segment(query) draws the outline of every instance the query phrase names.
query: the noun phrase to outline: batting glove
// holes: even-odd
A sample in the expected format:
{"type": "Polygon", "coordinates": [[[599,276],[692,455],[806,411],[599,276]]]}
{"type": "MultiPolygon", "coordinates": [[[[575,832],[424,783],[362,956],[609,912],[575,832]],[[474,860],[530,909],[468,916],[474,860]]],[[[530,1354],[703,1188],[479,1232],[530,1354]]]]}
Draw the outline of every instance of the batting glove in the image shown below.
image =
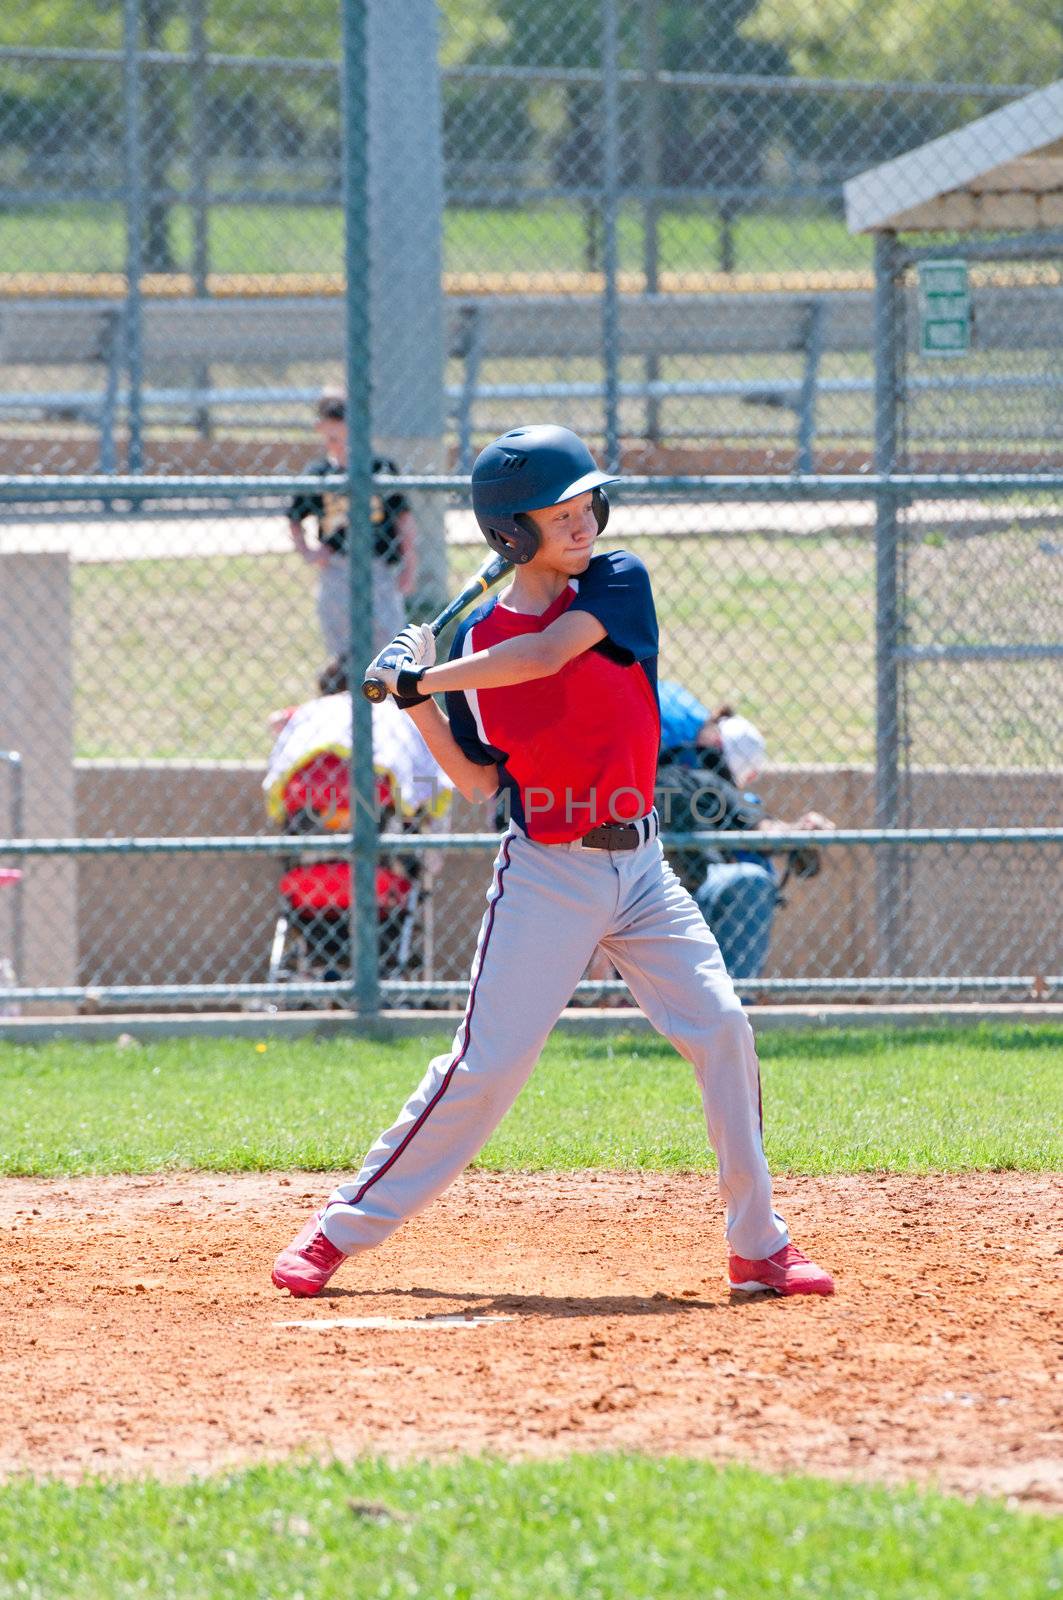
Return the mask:
{"type": "Polygon", "coordinates": [[[382,683],[403,710],[425,702],[431,696],[420,694],[418,687],[420,677],[428,665],[419,663],[411,653],[407,643],[400,634],[386,646],[371,662],[368,673],[382,683]]]}
{"type": "Polygon", "coordinates": [[[396,637],[392,644],[403,646],[405,651],[418,667],[430,667],[436,663],[436,640],[428,624],[409,624],[396,637]]]}

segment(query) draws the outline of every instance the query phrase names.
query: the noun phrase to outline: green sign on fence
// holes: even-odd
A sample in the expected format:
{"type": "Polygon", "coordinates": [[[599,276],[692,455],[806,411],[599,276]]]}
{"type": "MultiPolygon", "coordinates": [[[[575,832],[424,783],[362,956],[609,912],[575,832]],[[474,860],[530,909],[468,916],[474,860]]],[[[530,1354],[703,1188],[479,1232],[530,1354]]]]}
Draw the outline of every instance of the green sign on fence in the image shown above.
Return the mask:
{"type": "Polygon", "coordinates": [[[927,357],[963,356],[970,349],[970,303],[967,264],[964,260],[931,260],[922,262],[918,266],[920,328],[920,353],[927,357]]]}

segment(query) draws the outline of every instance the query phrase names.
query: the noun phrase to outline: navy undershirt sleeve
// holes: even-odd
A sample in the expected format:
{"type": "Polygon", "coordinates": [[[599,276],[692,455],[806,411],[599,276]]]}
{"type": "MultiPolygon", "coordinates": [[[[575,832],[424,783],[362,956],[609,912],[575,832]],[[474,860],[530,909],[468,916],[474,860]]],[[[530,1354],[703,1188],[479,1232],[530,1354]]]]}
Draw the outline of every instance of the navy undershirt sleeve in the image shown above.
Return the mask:
{"type": "MultiPolygon", "coordinates": [[[[475,763],[486,766],[501,760],[501,753],[484,744],[479,735],[476,722],[464,691],[447,691],[444,696],[447,716],[454,738],[465,756],[475,763]]],[[[462,657],[465,640],[470,630],[483,614],[482,610],[478,610],[457,629],[448,659],[454,660],[462,657]]]]}
{"type": "Polygon", "coordinates": [[[578,591],[569,609],[586,611],[595,617],[606,630],[608,641],[633,661],[644,661],[657,656],[659,645],[659,630],[649,575],[642,561],[630,553],[618,550],[604,553],[593,558],[586,571],[578,580],[578,591]]]}

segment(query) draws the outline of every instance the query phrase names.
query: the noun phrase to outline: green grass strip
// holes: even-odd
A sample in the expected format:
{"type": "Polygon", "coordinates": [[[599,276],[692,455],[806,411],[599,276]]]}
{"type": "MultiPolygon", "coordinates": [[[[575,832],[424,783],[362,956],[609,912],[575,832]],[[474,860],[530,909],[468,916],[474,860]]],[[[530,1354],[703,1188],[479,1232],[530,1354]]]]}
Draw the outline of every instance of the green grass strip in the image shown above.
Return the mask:
{"type": "Polygon", "coordinates": [[[986,1501],[972,1504],[911,1490],[897,1492],[805,1478],[772,1479],[740,1466],[721,1470],[700,1461],[602,1455],[517,1465],[483,1458],[397,1468],[370,1459],[353,1465],[263,1467],[232,1476],[180,1484],[15,1482],[0,1493],[0,1596],[34,1600],[118,1600],[146,1594],[171,1600],[332,1600],[345,1593],[366,1600],[454,1597],[458,1600],[696,1600],[748,1600],[799,1596],[806,1600],[1049,1600],[1063,1581],[1058,1523],[986,1501]]]}
{"type": "MultiPolygon", "coordinates": [[[[385,1043],[362,1039],[296,1040],[178,1039],[122,1049],[112,1044],[0,1045],[0,1174],[64,1175],[188,1168],[230,1171],[356,1168],[374,1137],[392,1121],[433,1054],[447,1051],[450,1039],[438,1035],[385,1043]]],[[[1062,1026],[1046,1024],[951,1030],[869,1030],[767,1034],[760,1040],[768,1158],[775,1171],[815,1174],[877,1170],[904,1172],[1063,1168],[1062,1026]]],[[[480,1157],[480,1164],[498,1170],[628,1169],[703,1170],[712,1165],[694,1072],[655,1036],[577,1037],[558,1033],[551,1039],[536,1072],[480,1157]]]]}
{"type": "MultiPolygon", "coordinates": [[[[587,269],[587,222],[580,205],[556,200],[536,205],[468,209],[448,206],[443,217],[444,270],[465,272],[579,272],[587,269]]],[[[214,273],[341,273],[343,268],[343,219],[340,207],[300,205],[296,194],[291,205],[212,205],[209,216],[209,259],[214,273]]],[[[125,261],[125,226],[122,208],[112,204],[88,202],[16,209],[0,216],[0,250],[8,270],[46,272],[122,272],[125,261]]],[[[811,205],[804,210],[756,211],[738,218],[732,234],[736,270],[761,272],[871,269],[870,240],[850,233],[841,219],[811,205]]],[[[718,270],[723,254],[718,217],[709,207],[663,211],[658,222],[659,254],[664,271],[699,272],[718,270]]],[[[630,203],[620,209],[618,240],[621,270],[640,271],[645,256],[640,208],[630,203]]],[[[192,208],[178,204],[168,207],[170,245],[179,270],[191,271],[195,234],[192,208]]]]}

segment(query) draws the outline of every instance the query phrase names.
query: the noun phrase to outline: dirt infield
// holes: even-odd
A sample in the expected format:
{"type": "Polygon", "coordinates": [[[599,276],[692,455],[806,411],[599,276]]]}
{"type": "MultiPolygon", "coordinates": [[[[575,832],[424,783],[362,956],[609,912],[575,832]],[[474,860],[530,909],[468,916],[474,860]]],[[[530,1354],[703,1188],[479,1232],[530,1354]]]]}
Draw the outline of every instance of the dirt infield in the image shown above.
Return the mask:
{"type": "Polygon", "coordinates": [[[700,1177],[633,1174],[506,1176],[472,1173],[379,1252],[350,1263],[317,1302],[294,1301],[270,1287],[270,1259],[328,1187],[319,1175],[233,1177],[195,1174],[49,1181],[9,1179],[0,1184],[3,1320],[0,1473],[181,1475],[303,1452],[381,1452],[396,1460],[469,1450],[525,1457],[613,1447],[749,1462],[766,1469],[938,1485],[949,1492],[999,1494],[1029,1508],[1063,1509],[1063,1341],[1057,1305],[1063,1178],[1012,1174],[780,1180],[778,1198],[798,1240],[838,1274],[834,1299],[730,1303],[723,1276],[719,1205],[710,1182],[700,1177]],[[325,1326],[339,1319],[388,1319],[368,1326],[325,1326]]]}

